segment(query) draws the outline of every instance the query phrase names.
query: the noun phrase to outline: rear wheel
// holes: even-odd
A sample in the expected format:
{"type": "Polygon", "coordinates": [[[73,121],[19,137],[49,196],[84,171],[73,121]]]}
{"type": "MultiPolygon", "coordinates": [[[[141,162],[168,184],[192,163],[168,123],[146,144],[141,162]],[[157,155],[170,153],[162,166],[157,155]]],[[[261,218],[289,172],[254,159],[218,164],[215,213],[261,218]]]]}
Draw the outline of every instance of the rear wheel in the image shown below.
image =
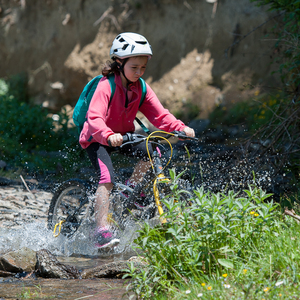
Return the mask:
{"type": "Polygon", "coordinates": [[[54,230],[56,224],[57,226],[55,234],[59,234],[59,228],[61,225],[61,229],[60,233],[67,237],[71,237],[78,229],[81,225],[87,214],[93,214],[93,210],[88,204],[88,190],[85,185],[80,181],[74,180],[70,180],[61,184],[55,192],[51,201],[48,213],[48,229],[54,230]]]}

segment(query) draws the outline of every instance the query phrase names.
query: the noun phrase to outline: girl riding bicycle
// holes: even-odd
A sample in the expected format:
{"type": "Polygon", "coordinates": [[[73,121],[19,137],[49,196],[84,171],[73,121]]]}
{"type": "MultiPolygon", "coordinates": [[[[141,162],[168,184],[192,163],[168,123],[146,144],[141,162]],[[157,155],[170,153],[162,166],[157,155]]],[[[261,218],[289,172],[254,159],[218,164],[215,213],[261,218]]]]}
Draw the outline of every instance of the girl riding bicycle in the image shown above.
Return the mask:
{"type": "MultiPolygon", "coordinates": [[[[142,91],[139,80],[146,70],[147,64],[152,56],[152,48],[144,36],[134,33],[126,32],[118,35],[113,42],[110,52],[111,62],[105,65],[102,71],[103,77],[100,81],[91,100],[87,114],[87,119],[80,134],[79,143],[87,152],[92,163],[96,170],[99,182],[96,192],[95,210],[96,226],[95,238],[97,248],[113,247],[120,242],[110,229],[107,219],[109,207],[109,196],[114,184],[114,175],[112,162],[110,156],[113,147],[121,146],[123,139],[122,135],[128,132],[135,132],[134,122],[137,112],[141,111],[150,122],[157,128],[169,132],[176,131],[184,131],[187,136],[195,137],[194,130],[176,118],[166,109],[162,105],[150,86],[146,83],[147,91],[143,104],[139,107],[142,91]],[[110,102],[111,88],[107,76],[113,72],[116,88],[113,97],[110,102]]],[[[121,154],[141,159],[135,168],[127,184],[135,186],[150,167],[145,143],[137,146],[122,147],[121,154]]]]}

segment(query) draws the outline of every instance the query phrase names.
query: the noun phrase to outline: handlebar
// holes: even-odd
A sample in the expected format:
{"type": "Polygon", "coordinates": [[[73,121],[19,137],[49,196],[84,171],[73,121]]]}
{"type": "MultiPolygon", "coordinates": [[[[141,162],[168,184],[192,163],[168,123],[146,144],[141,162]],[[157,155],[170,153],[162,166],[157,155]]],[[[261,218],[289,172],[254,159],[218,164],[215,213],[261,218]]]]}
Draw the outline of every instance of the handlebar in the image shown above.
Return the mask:
{"type": "MultiPolygon", "coordinates": [[[[127,134],[123,135],[123,142],[121,146],[119,147],[123,147],[126,143],[127,144],[137,145],[144,141],[149,137],[144,135],[133,133],[125,133],[127,134]]],[[[190,139],[193,140],[198,141],[198,138],[192,137],[187,136],[185,132],[181,131],[174,131],[170,133],[167,133],[166,131],[166,138],[170,138],[170,137],[174,136],[182,140],[186,140],[190,139]]],[[[109,141],[108,143],[111,148],[111,145],[109,141]]]]}
{"type": "Polygon", "coordinates": [[[198,141],[199,139],[195,137],[193,137],[187,136],[185,132],[183,131],[175,131],[171,132],[174,136],[180,138],[178,139],[186,140],[190,140],[188,139],[198,141]]]}

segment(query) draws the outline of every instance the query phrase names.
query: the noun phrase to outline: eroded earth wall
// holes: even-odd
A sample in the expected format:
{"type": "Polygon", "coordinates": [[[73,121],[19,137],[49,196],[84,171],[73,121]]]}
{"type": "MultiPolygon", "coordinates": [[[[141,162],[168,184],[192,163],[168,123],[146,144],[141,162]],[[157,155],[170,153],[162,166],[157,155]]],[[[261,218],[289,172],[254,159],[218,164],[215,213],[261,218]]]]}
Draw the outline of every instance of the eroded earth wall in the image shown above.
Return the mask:
{"type": "Polygon", "coordinates": [[[276,80],[271,73],[271,61],[273,42],[265,36],[274,24],[274,20],[268,21],[272,16],[266,9],[256,6],[248,0],[94,0],[0,0],[0,78],[23,72],[28,76],[30,94],[37,103],[42,103],[52,109],[59,109],[66,104],[74,105],[83,87],[89,79],[101,72],[102,64],[109,59],[109,51],[113,38],[120,32],[131,31],[140,33],[146,36],[152,46],[154,55],[143,78],[150,83],[162,102],[172,111],[176,111],[187,102],[195,103],[200,109],[200,114],[205,115],[214,105],[224,102],[234,102],[247,97],[276,80]]]}

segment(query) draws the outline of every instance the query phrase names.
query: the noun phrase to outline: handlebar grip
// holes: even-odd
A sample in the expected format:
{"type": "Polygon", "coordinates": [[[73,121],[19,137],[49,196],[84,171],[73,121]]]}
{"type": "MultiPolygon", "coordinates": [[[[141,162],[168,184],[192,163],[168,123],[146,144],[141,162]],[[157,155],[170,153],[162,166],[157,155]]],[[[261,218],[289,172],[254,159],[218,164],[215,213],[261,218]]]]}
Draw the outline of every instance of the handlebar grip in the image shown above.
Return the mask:
{"type": "MultiPolygon", "coordinates": [[[[126,134],[121,137],[123,137],[123,141],[122,144],[123,144],[132,140],[132,134],[130,133],[126,133],[126,134]]],[[[109,146],[112,147],[113,147],[111,144],[111,142],[109,140],[107,141],[109,146]]]]}
{"type": "Polygon", "coordinates": [[[176,135],[186,136],[186,133],[183,131],[172,131],[171,133],[175,134],[176,135]]]}
{"type": "Polygon", "coordinates": [[[131,141],[131,134],[129,133],[125,133],[127,134],[123,135],[123,144],[127,142],[131,141]]]}
{"type": "Polygon", "coordinates": [[[194,137],[187,136],[185,132],[183,131],[173,131],[172,133],[180,139],[189,139],[198,141],[198,138],[194,137]]]}

